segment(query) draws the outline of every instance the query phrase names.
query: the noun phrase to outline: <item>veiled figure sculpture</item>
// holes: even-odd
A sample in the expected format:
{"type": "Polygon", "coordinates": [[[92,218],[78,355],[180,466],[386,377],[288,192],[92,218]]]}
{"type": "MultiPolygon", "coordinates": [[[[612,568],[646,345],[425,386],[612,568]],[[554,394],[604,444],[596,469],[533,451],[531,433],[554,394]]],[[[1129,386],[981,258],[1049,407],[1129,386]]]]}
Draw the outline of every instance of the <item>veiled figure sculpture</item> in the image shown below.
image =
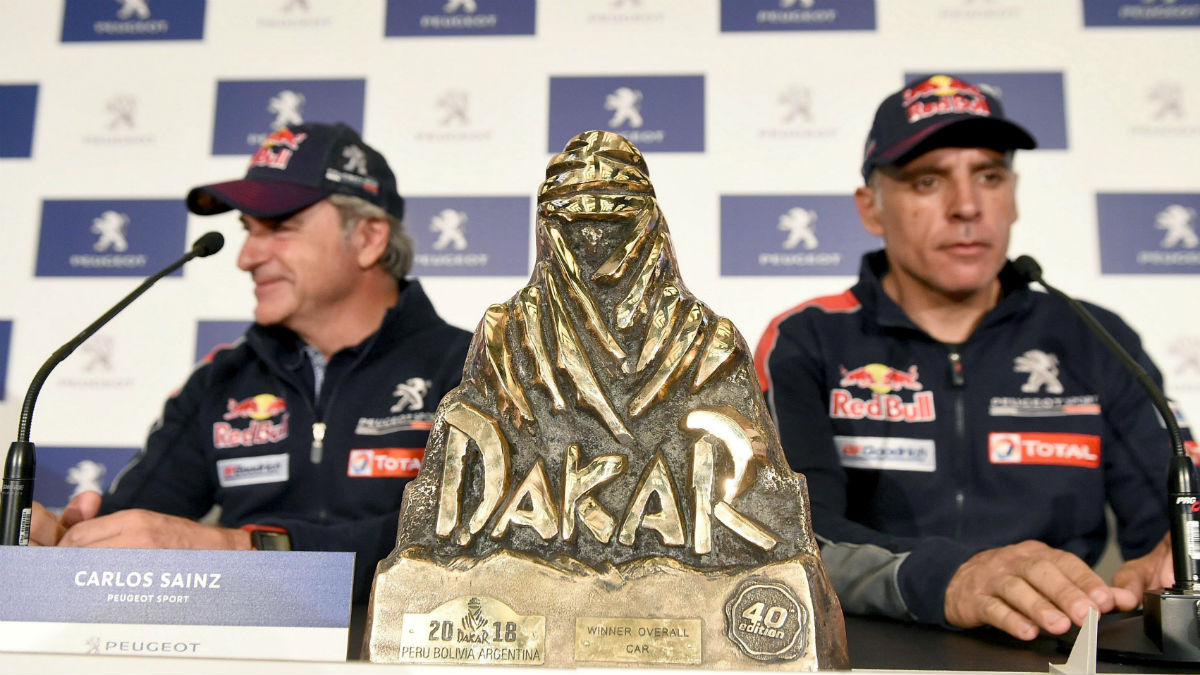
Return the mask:
{"type": "Polygon", "coordinates": [[[789,470],[764,403],[747,345],[732,323],[697,300],[680,279],[672,243],[641,152],[617,133],[590,131],[574,137],[550,162],[538,195],[536,264],[530,282],[506,302],[489,306],[475,333],[460,386],[440,404],[420,474],[406,490],[395,551],[379,565],[369,618],[367,650],[372,660],[397,661],[402,618],[459,596],[479,595],[500,600],[520,614],[546,615],[546,664],[567,665],[582,659],[575,617],[702,618],[705,633],[690,646],[706,667],[846,668],[847,664],[843,623],[812,533],[804,478],[789,470]],[[757,604],[779,608],[773,628],[754,615],[755,592],[744,589],[784,568],[796,573],[775,575],[793,584],[791,599],[757,604]],[[679,599],[681,590],[704,595],[679,599]]]}

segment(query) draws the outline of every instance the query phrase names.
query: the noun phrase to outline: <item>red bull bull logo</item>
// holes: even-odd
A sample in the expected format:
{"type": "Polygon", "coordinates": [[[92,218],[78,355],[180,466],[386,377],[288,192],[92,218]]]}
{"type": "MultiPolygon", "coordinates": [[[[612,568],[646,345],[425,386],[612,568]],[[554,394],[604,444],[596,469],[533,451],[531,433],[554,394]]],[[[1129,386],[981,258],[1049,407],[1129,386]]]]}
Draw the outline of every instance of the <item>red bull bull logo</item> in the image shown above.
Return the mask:
{"type": "Polygon", "coordinates": [[[286,399],[270,394],[260,394],[243,400],[229,399],[227,403],[227,411],[223,416],[224,421],[213,423],[213,444],[216,449],[226,449],[259,445],[279,442],[288,437],[288,419],[286,399]],[[249,419],[249,424],[244,428],[237,428],[228,422],[240,419],[249,419]],[[272,421],[272,417],[283,417],[278,423],[272,421]]]}
{"type": "Polygon", "coordinates": [[[906,110],[909,122],[913,123],[931,116],[950,113],[966,113],[987,117],[992,114],[986,98],[979,88],[952,77],[944,75],[935,75],[920,83],[904,90],[901,104],[906,110]]]}
{"type": "Polygon", "coordinates": [[[844,366],[840,367],[841,379],[837,388],[831,390],[830,417],[842,419],[868,419],[884,421],[917,422],[931,421],[936,419],[932,392],[924,392],[915,364],[904,371],[878,362],[847,370],[844,366]],[[844,387],[853,387],[872,390],[873,396],[869,399],[857,398],[844,387]],[[895,392],[905,390],[917,392],[911,401],[906,401],[895,392]]]}
{"type": "Polygon", "coordinates": [[[880,394],[886,394],[896,390],[906,390],[918,391],[923,390],[923,386],[918,380],[918,371],[915,364],[904,371],[879,363],[872,363],[848,371],[844,366],[840,367],[842,377],[839,384],[842,387],[855,387],[866,388],[880,394]]]}
{"type": "Polygon", "coordinates": [[[307,137],[306,133],[296,134],[286,127],[283,127],[270,134],[250,159],[250,167],[267,167],[282,170],[286,168],[293,154],[307,137]]]}
{"type": "Polygon", "coordinates": [[[287,408],[285,399],[271,394],[260,394],[240,401],[230,398],[227,403],[227,412],[222,416],[226,420],[242,419],[265,420],[286,413],[287,408]]]}

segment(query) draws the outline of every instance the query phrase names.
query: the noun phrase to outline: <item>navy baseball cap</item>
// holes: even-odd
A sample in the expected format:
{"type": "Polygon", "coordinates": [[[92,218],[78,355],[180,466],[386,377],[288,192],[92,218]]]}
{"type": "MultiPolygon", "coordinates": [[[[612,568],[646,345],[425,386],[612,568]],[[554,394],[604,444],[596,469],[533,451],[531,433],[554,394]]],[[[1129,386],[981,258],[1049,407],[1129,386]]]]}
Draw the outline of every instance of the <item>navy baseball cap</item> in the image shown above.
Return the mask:
{"type": "Polygon", "coordinates": [[[186,201],[189,211],[201,215],[213,215],[236,209],[257,218],[273,218],[293,213],[336,193],[359,197],[382,208],[385,212],[399,219],[403,217],[403,200],[398,193],[394,175],[383,156],[362,141],[358,133],[345,124],[307,123],[282,127],[270,133],[252,157],[245,178],[196,187],[189,192],[186,201]]]}
{"type": "Polygon", "coordinates": [[[935,75],[912,83],[886,98],[878,108],[865,146],[862,174],[866,181],[876,166],[899,166],[930,150],[942,147],[985,147],[1005,152],[1016,149],[1034,149],[1037,142],[1027,130],[1006,118],[1000,100],[987,90],[950,75],[935,75]]]}

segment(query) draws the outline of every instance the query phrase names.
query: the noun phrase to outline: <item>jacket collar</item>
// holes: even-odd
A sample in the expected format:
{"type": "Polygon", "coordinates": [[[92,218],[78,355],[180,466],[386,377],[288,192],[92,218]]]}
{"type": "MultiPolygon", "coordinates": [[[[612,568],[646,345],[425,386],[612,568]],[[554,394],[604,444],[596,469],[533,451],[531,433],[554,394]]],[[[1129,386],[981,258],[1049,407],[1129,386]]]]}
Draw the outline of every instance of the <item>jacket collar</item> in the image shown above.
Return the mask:
{"type": "MultiPolygon", "coordinates": [[[[387,310],[379,328],[360,343],[342,350],[359,353],[375,349],[385,349],[434,324],[444,323],[435,310],[419,281],[414,278],[405,281],[396,304],[387,310]]],[[[279,325],[265,326],[256,323],[247,330],[246,339],[248,345],[265,360],[277,367],[292,371],[307,363],[303,353],[303,343],[295,333],[287,328],[279,325]]]]}
{"type": "MultiPolygon", "coordinates": [[[[890,268],[884,249],[864,253],[860,266],[859,281],[851,290],[862,304],[865,316],[869,317],[885,330],[903,330],[914,331],[928,337],[926,333],[910,319],[904,311],[882,288],[882,279],[890,268]]],[[[1001,283],[1001,296],[997,305],[987,312],[977,328],[977,332],[1017,314],[1030,311],[1034,299],[1029,285],[1015,269],[1011,260],[1007,260],[998,275],[1001,283]]]]}

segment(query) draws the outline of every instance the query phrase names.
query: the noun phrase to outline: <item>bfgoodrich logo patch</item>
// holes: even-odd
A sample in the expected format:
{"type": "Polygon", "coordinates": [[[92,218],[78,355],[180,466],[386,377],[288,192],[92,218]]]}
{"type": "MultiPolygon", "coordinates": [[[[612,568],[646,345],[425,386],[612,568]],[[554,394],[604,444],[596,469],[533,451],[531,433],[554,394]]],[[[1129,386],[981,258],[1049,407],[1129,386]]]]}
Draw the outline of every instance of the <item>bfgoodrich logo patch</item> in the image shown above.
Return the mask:
{"type": "Polygon", "coordinates": [[[0,158],[15,158],[31,156],[38,87],[35,83],[26,85],[8,85],[0,86],[0,110],[4,111],[3,124],[0,124],[0,158]]]}
{"type": "MultiPolygon", "coordinates": [[[[1049,72],[960,72],[956,70],[951,74],[975,85],[1000,99],[1006,117],[1020,121],[1037,140],[1038,149],[1065,149],[1069,146],[1066,122],[1063,75],[1061,71],[1049,72]]],[[[904,83],[927,78],[936,73],[906,73],[904,83]]]]}
{"type": "Polygon", "coordinates": [[[532,35],[535,31],[536,7],[535,0],[388,0],[385,22],[385,35],[398,37],[452,35],[466,36],[475,35],[532,35]]]}
{"type": "Polygon", "coordinates": [[[844,196],[796,195],[724,196],[720,197],[721,259],[721,274],[725,276],[752,275],[851,275],[856,272],[862,252],[879,247],[880,242],[861,227],[852,198],[844,196]]]}
{"type": "MultiPolygon", "coordinates": [[[[45,200],[43,206],[36,272],[36,276],[143,276],[170,263],[185,251],[187,213],[183,200],[45,200]]],[[[182,276],[182,270],[177,270],[171,275],[182,276]]]]}
{"type": "Polygon", "coordinates": [[[202,40],[206,5],[205,0],[117,0],[110,2],[91,0],[66,0],[63,14],[62,41],[183,40],[202,40]]]}
{"type": "Polygon", "coordinates": [[[217,461],[217,470],[219,482],[222,487],[229,487],[280,482],[287,482],[289,474],[289,456],[285,453],[281,454],[226,459],[217,461]]]}
{"type": "Polygon", "coordinates": [[[834,436],[842,466],[849,468],[932,472],[936,470],[936,454],[934,441],[929,439],[886,437],[870,437],[834,436]]]}
{"type": "Polygon", "coordinates": [[[1142,26],[1193,26],[1200,25],[1200,3],[1193,0],[1086,0],[1083,4],[1085,26],[1115,26],[1119,27],[1142,26]]]}
{"type": "Polygon", "coordinates": [[[721,28],[723,32],[742,31],[856,30],[874,30],[876,26],[876,12],[874,0],[721,0],[721,28]]]}
{"type": "Polygon", "coordinates": [[[1101,256],[1101,270],[1103,274],[1194,274],[1200,272],[1200,193],[1098,193],[1096,197],[1101,256]]]}
{"type": "Polygon", "coordinates": [[[552,77],[550,83],[550,120],[548,152],[560,153],[566,141],[584,129],[599,129],[613,131],[624,136],[644,151],[704,152],[704,76],[568,77],[552,77]]]}
{"type": "Polygon", "coordinates": [[[415,197],[406,199],[405,221],[416,244],[414,273],[418,275],[498,275],[523,276],[529,273],[529,251],[531,204],[528,197],[415,197]]]}
{"type": "Polygon", "coordinates": [[[307,121],[341,121],[356,129],[362,129],[365,89],[365,79],[343,80],[304,80],[218,81],[213,148],[213,155],[244,155],[253,153],[271,132],[286,126],[301,124],[307,121]]]}

